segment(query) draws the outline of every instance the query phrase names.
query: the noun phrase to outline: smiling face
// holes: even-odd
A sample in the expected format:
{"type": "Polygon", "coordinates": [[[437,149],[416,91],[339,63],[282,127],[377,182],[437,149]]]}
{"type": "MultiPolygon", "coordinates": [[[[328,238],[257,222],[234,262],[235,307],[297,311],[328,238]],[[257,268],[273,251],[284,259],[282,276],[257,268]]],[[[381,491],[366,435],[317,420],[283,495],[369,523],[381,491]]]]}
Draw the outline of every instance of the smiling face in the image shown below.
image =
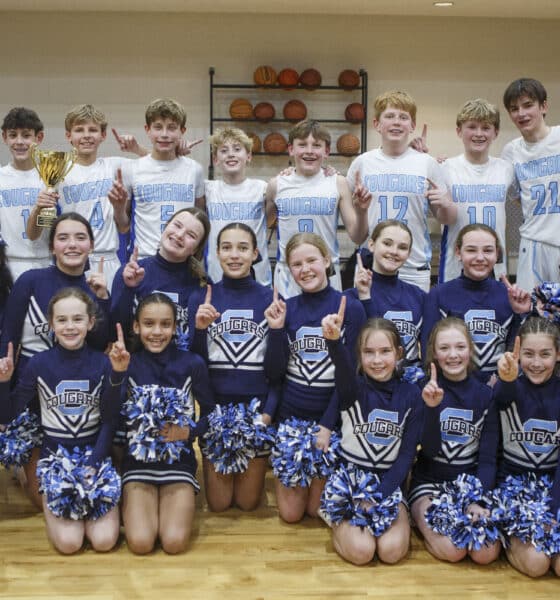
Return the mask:
{"type": "Polygon", "coordinates": [[[376,381],[381,382],[389,381],[394,375],[397,363],[401,356],[402,349],[395,347],[390,337],[385,331],[379,330],[372,330],[364,339],[360,351],[360,355],[361,369],[367,376],[376,381]]]}
{"type": "Polygon", "coordinates": [[[511,103],[508,109],[509,116],[523,137],[528,141],[536,141],[542,137],[542,133],[546,130],[545,116],[548,110],[548,106],[546,100],[541,104],[537,100],[526,95],[522,95],[511,103]]]}
{"type": "Polygon", "coordinates": [[[88,163],[90,159],[94,159],[97,155],[97,151],[100,145],[106,138],[106,131],[102,131],[101,126],[93,121],[89,120],[84,122],[74,124],[69,131],[66,132],[66,137],[70,143],[78,152],[78,161],[82,160],[88,163]]]}
{"type": "Polygon", "coordinates": [[[89,316],[86,304],[78,298],[70,296],[61,299],[55,302],[52,311],[51,326],[58,342],[62,347],[68,350],[76,350],[80,348],[84,345],[87,334],[93,327],[94,323],[94,319],[89,316]]]}
{"type": "Polygon", "coordinates": [[[173,160],[176,156],[176,148],[185,132],[185,128],[180,126],[175,120],[168,118],[158,117],[149,125],[145,125],[145,130],[152,144],[152,157],[157,160],[173,160]]]}
{"type": "Polygon", "coordinates": [[[159,251],[162,257],[168,261],[176,263],[185,261],[196,252],[204,236],[204,226],[194,215],[187,211],[183,211],[176,214],[169,222],[162,233],[159,251]]]}
{"type": "Polygon", "coordinates": [[[556,365],[560,358],[560,354],[555,347],[554,338],[550,335],[542,333],[529,333],[522,337],[520,353],[520,365],[525,375],[532,383],[537,385],[548,381],[553,374],[556,365]]]}
{"type": "Polygon", "coordinates": [[[143,347],[150,352],[155,353],[162,353],[171,341],[175,332],[175,316],[171,307],[167,304],[155,302],[150,302],[142,307],[140,314],[136,316],[133,326],[134,333],[138,335],[143,347]]]}
{"type": "Polygon", "coordinates": [[[244,176],[246,167],[251,159],[251,154],[241,142],[234,140],[225,140],[217,149],[213,158],[213,163],[215,167],[219,169],[223,177],[227,181],[232,180],[236,180],[239,175],[244,176]]]}
{"type": "Polygon", "coordinates": [[[313,134],[309,134],[305,139],[299,138],[294,138],[293,143],[288,146],[289,155],[293,157],[296,173],[305,176],[313,176],[319,172],[325,159],[329,156],[329,149],[325,140],[316,139],[313,134]]]}
{"type": "Polygon", "coordinates": [[[457,135],[462,140],[465,150],[466,156],[476,160],[487,159],[490,146],[496,138],[498,134],[496,127],[492,124],[487,122],[483,122],[471,119],[464,122],[461,126],[457,128],[457,135]]]}
{"type": "Polygon", "coordinates": [[[253,262],[257,259],[258,251],[254,246],[252,236],[248,232],[238,228],[232,228],[221,232],[218,245],[217,254],[224,275],[234,279],[239,279],[248,276],[253,262]]]}
{"type": "Polygon", "coordinates": [[[296,283],[304,292],[311,293],[317,292],[327,287],[328,279],[326,271],[330,264],[330,258],[324,256],[316,246],[308,243],[303,243],[292,250],[288,258],[288,265],[291,273],[296,283]]]}
{"type": "Polygon", "coordinates": [[[496,239],[491,233],[481,230],[473,230],[465,234],[462,238],[461,247],[456,249],[456,255],[462,263],[464,275],[469,278],[476,281],[481,281],[490,276],[497,260],[497,252],[496,239]]]}
{"type": "Polygon", "coordinates": [[[374,119],[373,123],[375,128],[382,138],[382,146],[391,149],[400,149],[407,146],[409,137],[415,128],[415,124],[409,112],[389,105],[380,115],[378,119],[374,119]]]}
{"type": "Polygon", "coordinates": [[[374,257],[374,261],[373,265],[374,271],[383,275],[394,275],[398,270],[406,261],[410,254],[412,241],[408,232],[401,228],[396,226],[388,226],[383,229],[375,241],[371,239],[368,241],[369,248],[374,257]]]}
{"type": "Polygon", "coordinates": [[[30,156],[30,148],[32,144],[39,144],[42,140],[44,135],[42,131],[37,133],[32,129],[28,128],[18,128],[14,129],[8,129],[2,132],[2,137],[8,148],[12,156],[13,164],[16,169],[29,169],[33,167],[30,156]]]}
{"type": "Polygon", "coordinates": [[[85,224],[71,219],[66,219],[61,221],[57,224],[55,233],[53,238],[52,249],[56,264],[59,269],[65,273],[71,275],[82,275],[85,265],[89,255],[93,249],[93,243],[89,236],[87,228],[85,224]]]}
{"type": "Polygon", "coordinates": [[[464,332],[454,327],[449,327],[440,331],[437,335],[434,344],[434,359],[439,366],[444,376],[451,381],[461,381],[467,377],[470,360],[470,349],[469,342],[465,336],[464,332]]]}

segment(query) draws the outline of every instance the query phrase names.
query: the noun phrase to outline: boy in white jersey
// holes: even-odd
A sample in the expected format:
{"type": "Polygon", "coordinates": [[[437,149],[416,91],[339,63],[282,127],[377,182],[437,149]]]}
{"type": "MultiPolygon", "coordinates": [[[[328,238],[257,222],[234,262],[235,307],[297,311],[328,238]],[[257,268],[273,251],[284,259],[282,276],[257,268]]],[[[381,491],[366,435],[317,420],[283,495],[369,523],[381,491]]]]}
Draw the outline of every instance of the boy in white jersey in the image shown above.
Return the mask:
{"type": "Polygon", "coordinates": [[[20,106],[9,111],[2,124],[2,136],[12,155],[11,163],[0,169],[0,226],[1,234],[6,244],[6,254],[14,282],[27,269],[47,267],[50,262],[50,253],[48,247],[48,235],[46,231],[35,242],[27,237],[26,227],[43,185],[30,157],[30,145],[41,143],[44,134],[43,125],[35,111],[20,106]]]}
{"type": "Polygon", "coordinates": [[[499,158],[489,156],[490,146],[498,135],[500,124],[500,115],[497,108],[482,98],[466,101],[456,118],[457,134],[464,144],[464,154],[445,160],[442,166],[448,187],[457,209],[457,220],[453,224],[443,226],[439,273],[439,282],[442,283],[460,276],[462,267],[455,250],[458,233],[464,226],[475,223],[483,223],[496,231],[502,251],[503,258],[494,266],[494,274],[497,279],[506,272],[506,200],[516,197],[513,168],[511,164],[499,158]]]}
{"type": "Polygon", "coordinates": [[[448,193],[441,168],[437,161],[425,153],[418,152],[409,147],[409,136],[415,130],[416,108],[414,101],[406,92],[391,91],[378,96],[374,103],[374,126],[380,135],[382,142],[381,147],[358,156],[351,164],[347,176],[349,185],[353,187],[356,174],[360,174],[365,186],[373,195],[368,217],[370,233],[379,222],[389,219],[396,219],[408,225],[413,235],[412,251],[408,260],[399,271],[399,277],[428,291],[430,284],[430,265],[432,250],[428,224],[428,207],[441,224],[450,224],[456,219],[456,209],[448,193]]]}
{"type": "Polygon", "coordinates": [[[511,83],[504,93],[503,101],[512,121],[521,133],[521,137],[509,142],[503,149],[502,158],[513,164],[523,212],[523,222],[519,230],[521,236],[517,274],[518,287],[529,290],[545,281],[558,281],[560,274],[560,205],[558,196],[560,179],[560,126],[549,127],[544,120],[548,109],[546,88],[536,79],[521,78],[511,83]]]}
{"type": "Polygon", "coordinates": [[[119,233],[125,233],[129,230],[130,220],[125,203],[113,203],[107,198],[118,170],[128,160],[120,157],[97,157],[99,146],[106,140],[107,122],[105,115],[93,106],[88,104],[75,107],[65,117],[66,137],[77,152],[76,162],[59,187],[58,192],[49,193],[42,191],[38,199],[36,208],[28,223],[27,232],[31,240],[41,234],[42,228],[36,227],[36,213],[43,207],[58,206],[61,212],[77,212],[89,221],[94,234],[94,250],[89,259],[91,272],[98,272],[100,257],[104,258],[104,273],[110,290],[114,276],[121,264],[116,254],[119,247],[119,233]]]}
{"type": "Polygon", "coordinates": [[[216,253],[217,236],[224,226],[232,222],[243,222],[252,228],[256,235],[258,248],[261,260],[254,264],[255,278],[261,284],[270,286],[272,282],[271,270],[268,252],[266,215],[264,196],[267,185],[265,181],[247,178],[246,168],[251,159],[252,140],[239,128],[225,128],[217,130],[210,138],[213,164],[221,172],[222,180],[206,180],[205,185],[206,208],[211,225],[211,229],[207,249],[207,272],[213,281],[219,281],[222,277],[222,271],[216,253]]]}
{"type": "Polygon", "coordinates": [[[337,174],[327,175],[321,167],[330,150],[331,137],[328,131],[316,121],[304,120],[295,125],[289,132],[288,151],[294,161],[295,171],[288,175],[278,175],[269,182],[266,191],[266,210],[269,224],[277,222],[278,249],[274,280],[275,285],[282,296],[287,299],[302,292],[293,280],[286,262],[285,253],[286,242],[296,233],[311,232],[320,235],[328,246],[335,272],[331,279],[331,286],[341,290],[340,261],[337,237],[337,230],[339,213],[352,241],[357,244],[364,242],[368,232],[367,213],[371,197],[356,175],[354,195],[350,190],[345,178],[337,174]]]}
{"type": "Polygon", "coordinates": [[[117,181],[109,193],[109,197],[121,198],[126,195],[130,197],[130,207],[134,245],[138,247],[138,258],[155,255],[165,225],[172,215],[178,210],[196,205],[201,208],[205,209],[204,190],[204,179],[201,165],[195,161],[184,156],[177,156],[177,148],[181,146],[183,136],[186,130],[186,112],[179,103],[171,99],[156,99],[147,106],[145,117],[145,130],[152,145],[152,149],[149,155],[128,163],[123,170],[124,185],[117,181]]]}

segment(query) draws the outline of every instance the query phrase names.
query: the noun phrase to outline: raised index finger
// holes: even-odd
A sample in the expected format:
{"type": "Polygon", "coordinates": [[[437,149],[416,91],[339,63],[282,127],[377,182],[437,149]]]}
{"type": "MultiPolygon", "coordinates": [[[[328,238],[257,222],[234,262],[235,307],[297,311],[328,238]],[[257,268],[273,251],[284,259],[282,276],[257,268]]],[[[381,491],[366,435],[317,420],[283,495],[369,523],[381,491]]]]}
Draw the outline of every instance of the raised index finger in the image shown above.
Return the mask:
{"type": "Polygon", "coordinates": [[[104,256],[102,256],[99,261],[98,268],[98,272],[99,274],[103,274],[104,264],[104,260],[105,260],[104,256]]]}
{"type": "Polygon", "coordinates": [[[421,136],[422,141],[425,143],[427,139],[427,124],[424,124],[422,129],[421,136]]]}
{"type": "Polygon", "coordinates": [[[8,345],[6,358],[12,363],[13,363],[13,346],[12,342],[9,342],[8,345]]]}
{"type": "Polygon", "coordinates": [[[356,170],[355,180],[355,184],[356,186],[360,186],[361,184],[361,175],[359,169],[357,172],[356,170]]]}
{"type": "Polygon", "coordinates": [[[430,381],[436,384],[437,384],[437,370],[434,362],[431,362],[430,364],[430,368],[431,372],[430,381]]]}
{"type": "Polygon", "coordinates": [[[426,178],[427,181],[429,186],[429,189],[436,189],[438,188],[437,184],[430,179],[431,178],[426,178]]]}
{"type": "Polygon", "coordinates": [[[117,142],[120,144],[122,143],[122,139],[118,133],[115,128],[112,128],[111,130],[117,142]]]}
{"type": "Polygon", "coordinates": [[[273,303],[275,303],[278,301],[279,297],[278,288],[274,284],[273,289],[273,303]]]}
{"type": "Polygon", "coordinates": [[[346,305],[346,296],[342,295],[339,308],[337,315],[338,313],[338,319],[340,320],[341,324],[344,320],[346,305]]]}
{"type": "Polygon", "coordinates": [[[520,351],[520,345],[521,341],[519,336],[516,336],[514,344],[513,352],[513,356],[516,361],[519,361],[520,351]]]}
{"type": "Polygon", "coordinates": [[[512,285],[505,274],[502,274],[500,277],[500,281],[505,285],[508,290],[512,289],[513,286],[512,285]]]}
{"type": "Polygon", "coordinates": [[[359,269],[364,269],[362,257],[360,252],[358,251],[356,256],[357,264],[357,265],[359,269]]]}
{"type": "Polygon", "coordinates": [[[121,324],[119,323],[116,324],[117,336],[117,342],[123,344],[124,347],[124,336],[121,324]]]}
{"type": "Polygon", "coordinates": [[[136,246],[135,245],[131,256],[131,261],[137,262],[138,260],[138,247],[136,246]]]}
{"type": "Polygon", "coordinates": [[[116,181],[121,184],[123,183],[122,174],[122,169],[120,168],[118,168],[116,174],[116,181]]]}
{"type": "Polygon", "coordinates": [[[205,297],[204,304],[210,304],[211,302],[212,291],[211,286],[210,284],[207,284],[206,293],[205,297]]]}

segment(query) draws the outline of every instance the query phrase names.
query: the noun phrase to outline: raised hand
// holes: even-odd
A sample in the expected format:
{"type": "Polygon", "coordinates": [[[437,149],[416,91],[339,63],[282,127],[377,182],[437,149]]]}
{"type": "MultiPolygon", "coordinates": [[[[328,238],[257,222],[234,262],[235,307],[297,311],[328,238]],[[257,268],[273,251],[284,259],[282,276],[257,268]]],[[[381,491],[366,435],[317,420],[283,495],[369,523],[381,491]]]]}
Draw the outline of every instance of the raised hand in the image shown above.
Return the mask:
{"type": "Polygon", "coordinates": [[[518,377],[519,369],[520,345],[521,341],[519,336],[516,336],[514,345],[513,352],[506,352],[499,358],[497,368],[498,366],[498,375],[501,380],[507,382],[515,381],[518,377]]]}
{"type": "Polygon", "coordinates": [[[176,148],[176,156],[184,156],[189,155],[194,147],[204,141],[202,138],[200,138],[193,141],[190,141],[182,139],[178,144],[176,148]]]}
{"type": "Polygon", "coordinates": [[[531,296],[528,292],[517,286],[517,284],[512,285],[505,274],[500,275],[500,281],[505,285],[508,293],[508,297],[510,305],[514,313],[519,314],[527,313],[531,311],[531,296]]]}
{"type": "Polygon", "coordinates": [[[326,315],[321,321],[323,337],[328,340],[337,340],[340,338],[344,320],[346,305],[346,296],[342,295],[338,312],[333,314],[326,315]]]}
{"type": "Polygon", "coordinates": [[[0,382],[6,382],[10,381],[14,371],[14,357],[13,346],[12,341],[8,343],[7,353],[6,357],[0,359],[0,382]]]}
{"type": "Polygon", "coordinates": [[[359,171],[357,171],[355,177],[355,182],[354,189],[352,197],[354,207],[362,211],[364,211],[368,209],[372,199],[372,194],[362,182],[361,175],[359,171]]]}
{"type": "Polygon", "coordinates": [[[104,273],[104,257],[102,256],[99,262],[97,272],[90,272],[90,274],[86,280],[90,288],[96,296],[98,298],[103,299],[107,299],[109,296],[107,286],[107,282],[104,273]]]}
{"type": "Polygon", "coordinates": [[[129,199],[128,191],[124,185],[122,175],[122,171],[119,167],[116,173],[116,177],[111,188],[108,193],[107,197],[111,203],[116,209],[121,208],[127,204],[129,199]]]}
{"type": "Polygon", "coordinates": [[[265,310],[264,314],[267,320],[270,329],[280,329],[284,327],[286,315],[286,304],[279,296],[278,291],[276,286],[274,286],[273,293],[273,300],[270,306],[265,310]]]}
{"type": "Polygon", "coordinates": [[[124,337],[121,324],[117,322],[116,326],[117,334],[117,341],[112,344],[109,354],[109,358],[111,362],[113,370],[116,372],[123,372],[127,370],[130,362],[130,355],[125,346],[124,337]]]}
{"type": "Polygon", "coordinates": [[[145,269],[138,264],[138,248],[135,246],[129,262],[125,266],[122,273],[124,282],[126,286],[131,288],[136,287],[143,281],[145,274],[145,269]]]}
{"type": "Polygon", "coordinates": [[[362,257],[359,251],[358,251],[356,256],[357,266],[355,277],[355,283],[358,294],[359,300],[367,300],[371,298],[372,277],[373,277],[372,271],[364,267],[362,257]]]}
{"type": "Polygon", "coordinates": [[[422,398],[427,406],[433,408],[438,407],[444,397],[444,391],[439,386],[437,380],[437,370],[435,364],[432,362],[430,366],[431,372],[430,379],[423,389],[422,392],[422,398]]]}
{"type": "Polygon", "coordinates": [[[211,303],[212,289],[210,284],[207,284],[205,299],[203,304],[199,305],[195,318],[195,328],[197,329],[204,330],[208,328],[211,323],[221,316],[220,314],[211,303]]]}
{"type": "Polygon", "coordinates": [[[422,130],[421,135],[412,139],[409,146],[415,150],[422,153],[428,153],[429,151],[427,144],[427,124],[424,124],[422,130]]]}
{"type": "Polygon", "coordinates": [[[130,134],[119,135],[115,128],[112,128],[113,135],[119,146],[120,150],[124,152],[129,152],[141,156],[146,153],[145,149],[139,145],[134,135],[130,134]]]}

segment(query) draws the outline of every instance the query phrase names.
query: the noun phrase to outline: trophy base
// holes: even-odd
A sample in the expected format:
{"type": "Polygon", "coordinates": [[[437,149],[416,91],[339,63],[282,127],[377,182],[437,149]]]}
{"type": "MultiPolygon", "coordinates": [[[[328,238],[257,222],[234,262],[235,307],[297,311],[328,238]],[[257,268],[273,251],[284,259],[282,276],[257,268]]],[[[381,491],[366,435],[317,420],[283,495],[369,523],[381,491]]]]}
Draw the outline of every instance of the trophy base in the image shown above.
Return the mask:
{"type": "Polygon", "coordinates": [[[38,214],[36,222],[37,226],[45,228],[50,228],[57,217],[56,209],[45,208],[40,210],[39,214],[38,214]]]}

